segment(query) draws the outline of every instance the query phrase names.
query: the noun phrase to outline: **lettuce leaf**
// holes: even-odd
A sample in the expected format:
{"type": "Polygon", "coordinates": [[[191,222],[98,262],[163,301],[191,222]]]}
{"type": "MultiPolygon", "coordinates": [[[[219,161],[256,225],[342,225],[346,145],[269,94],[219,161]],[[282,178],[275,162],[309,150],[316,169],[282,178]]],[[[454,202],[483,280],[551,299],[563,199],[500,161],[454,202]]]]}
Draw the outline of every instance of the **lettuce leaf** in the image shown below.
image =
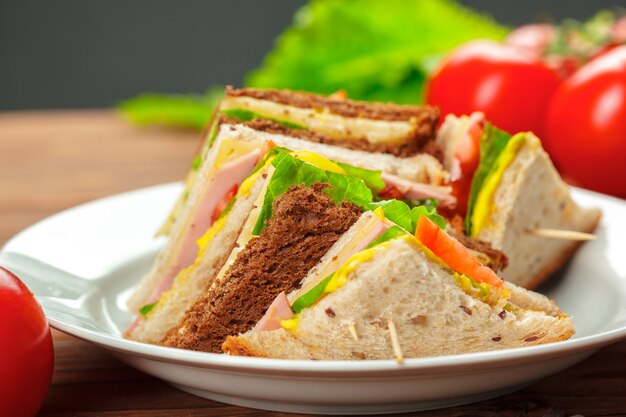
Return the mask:
{"type": "Polygon", "coordinates": [[[236,119],[242,122],[246,122],[251,121],[257,119],[262,119],[271,120],[277,123],[292,129],[306,129],[305,127],[295,123],[290,122],[263,116],[259,114],[249,110],[233,108],[234,109],[229,109],[221,110],[220,113],[232,118],[236,119]]]}
{"type": "Polygon", "coordinates": [[[369,207],[371,211],[380,208],[384,211],[385,217],[412,234],[414,234],[420,216],[426,216],[445,231],[446,228],[446,222],[444,218],[437,213],[436,208],[433,207],[429,209],[425,206],[420,206],[411,208],[407,203],[399,200],[384,200],[370,203],[369,207]]]}
{"type": "Polygon", "coordinates": [[[465,233],[470,236],[472,227],[471,221],[472,215],[478,195],[486,179],[494,167],[497,160],[508,144],[512,136],[507,132],[497,129],[491,124],[487,124],[484,129],[480,141],[480,160],[478,168],[476,170],[472,181],[468,203],[468,207],[465,220],[465,233]]]}
{"type": "Polygon", "coordinates": [[[405,0],[363,0],[355,1],[333,0],[312,0],[295,14],[293,23],[276,41],[276,48],[267,55],[263,64],[247,76],[246,84],[253,87],[282,88],[311,91],[328,94],[343,88],[351,98],[366,100],[391,101],[402,103],[417,103],[421,101],[423,85],[427,75],[436,65],[441,56],[462,43],[475,38],[503,39],[508,29],[496,23],[489,17],[472,11],[450,0],[418,0],[410,3],[405,0]]]}
{"type": "Polygon", "coordinates": [[[298,314],[304,309],[309,307],[315,303],[324,293],[326,286],[331,279],[334,275],[334,273],[328,276],[321,281],[314,287],[301,296],[296,299],[291,307],[294,313],[298,314]]]}
{"type": "Polygon", "coordinates": [[[252,231],[252,235],[259,235],[272,215],[272,206],[275,199],[284,193],[293,185],[301,185],[310,186],[315,183],[326,183],[331,186],[323,190],[338,204],[345,200],[366,209],[372,200],[372,191],[362,179],[357,176],[341,174],[323,170],[296,158],[281,150],[272,161],[275,171],[269,182],[259,217],[252,231]]]}
{"type": "Polygon", "coordinates": [[[156,306],[158,302],[159,301],[156,302],[142,306],[139,310],[140,315],[146,318],[147,316],[156,306]]]}
{"type": "Polygon", "coordinates": [[[430,208],[430,209],[425,206],[420,206],[412,208],[411,213],[414,220],[414,224],[413,233],[415,230],[416,225],[417,227],[417,222],[420,216],[424,216],[428,218],[440,228],[445,231],[446,229],[446,220],[442,216],[437,214],[436,208],[430,208]]]}
{"type": "MultiPolygon", "coordinates": [[[[418,103],[422,101],[422,92],[428,73],[432,72],[442,57],[455,47],[471,39],[482,38],[500,40],[506,36],[508,29],[498,24],[490,17],[473,11],[452,0],[417,0],[412,2],[404,0],[362,0],[356,1],[334,0],[312,0],[295,14],[292,24],[275,40],[275,48],[266,55],[262,64],[246,76],[245,85],[250,87],[283,88],[329,94],[343,88],[353,99],[403,103],[418,103]]],[[[160,124],[203,129],[223,91],[223,87],[211,88],[206,95],[183,95],[147,94],[125,101],[118,107],[132,121],[139,124],[160,124]]]]}
{"type": "Polygon", "coordinates": [[[349,174],[352,175],[357,176],[363,180],[369,188],[373,191],[374,195],[376,195],[385,188],[385,183],[382,178],[381,171],[371,170],[354,166],[336,161],[332,161],[343,169],[349,174]]]}
{"type": "Polygon", "coordinates": [[[123,115],[133,123],[141,125],[164,125],[202,130],[208,123],[215,108],[223,96],[224,87],[212,87],[205,95],[194,94],[186,95],[172,95],[157,93],[146,93],[122,102],[117,106],[123,115]]]}
{"type": "MultiPolygon", "coordinates": [[[[380,171],[372,171],[333,161],[346,171],[347,175],[323,170],[315,166],[289,155],[289,150],[277,147],[267,152],[275,157],[271,162],[275,169],[268,185],[259,217],[252,231],[252,235],[259,235],[272,215],[272,206],[275,199],[294,185],[301,185],[310,186],[315,183],[326,183],[331,186],[324,190],[338,205],[343,201],[351,202],[366,210],[382,209],[385,217],[409,232],[414,233],[419,217],[423,215],[427,217],[444,230],[446,226],[445,218],[437,214],[436,206],[411,206],[402,200],[393,200],[373,201],[375,193],[381,190],[384,186],[380,171]]],[[[255,171],[262,165],[260,161],[255,171]]],[[[268,160],[267,154],[262,161],[268,160]]]]}

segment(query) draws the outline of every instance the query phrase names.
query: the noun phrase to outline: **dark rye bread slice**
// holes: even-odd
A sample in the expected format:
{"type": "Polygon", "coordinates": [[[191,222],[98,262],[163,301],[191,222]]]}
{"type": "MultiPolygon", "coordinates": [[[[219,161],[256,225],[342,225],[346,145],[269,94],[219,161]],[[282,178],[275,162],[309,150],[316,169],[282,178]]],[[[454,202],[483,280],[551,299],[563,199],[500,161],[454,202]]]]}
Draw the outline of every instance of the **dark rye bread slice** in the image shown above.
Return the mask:
{"type": "Polygon", "coordinates": [[[221,281],[205,293],[186,314],[181,326],[170,331],[160,344],[167,346],[209,352],[222,352],[221,346],[227,337],[248,331],[260,320],[271,303],[281,291],[288,293],[297,288],[300,282],[330,248],[360,217],[363,211],[352,203],[335,204],[329,196],[322,192],[327,184],[315,184],[309,188],[302,186],[293,187],[274,202],[274,214],[261,234],[253,238],[240,253],[221,281]]]}
{"type": "Polygon", "coordinates": [[[278,134],[314,142],[336,146],[354,150],[359,150],[372,153],[387,153],[399,157],[410,157],[420,153],[427,153],[442,161],[443,155],[442,151],[436,144],[433,136],[429,139],[426,137],[431,135],[431,132],[426,132],[425,140],[415,140],[410,142],[394,144],[380,143],[371,143],[364,139],[358,140],[343,140],[330,138],[322,134],[308,130],[292,128],[269,119],[257,119],[247,122],[242,122],[237,119],[221,116],[219,120],[219,124],[241,124],[255,130],[273,134],[278,134]]]}

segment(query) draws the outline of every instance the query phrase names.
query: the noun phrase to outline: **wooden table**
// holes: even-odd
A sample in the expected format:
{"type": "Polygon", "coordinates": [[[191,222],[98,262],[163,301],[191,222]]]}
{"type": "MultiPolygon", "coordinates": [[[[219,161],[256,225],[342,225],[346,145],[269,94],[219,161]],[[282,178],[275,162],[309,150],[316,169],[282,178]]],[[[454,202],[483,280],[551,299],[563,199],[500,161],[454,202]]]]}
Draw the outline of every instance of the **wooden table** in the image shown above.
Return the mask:
{"type": "MultiPolygon", "coordinates": [[[[0,112],[0,244],[23,228],[58,211],[99,197],[182,178],[199,144],[200,134],[164,128],[140,128],[132,126],[110,111],[0,112]]],[[[285,415],[236,407],[198,398],[181,392],[120,362],[102,349],[54,330],[56,363],[52,387],[39,416],[103,417],[108,416],[186,416],[285,415]]],[[[577,415],[590,416],[626,416],[626,341],[604,349],[580,364],[519,392],[488,401],[449,409],[418,413],[422,416],[525,416],[561,417],[577,415]]]]}

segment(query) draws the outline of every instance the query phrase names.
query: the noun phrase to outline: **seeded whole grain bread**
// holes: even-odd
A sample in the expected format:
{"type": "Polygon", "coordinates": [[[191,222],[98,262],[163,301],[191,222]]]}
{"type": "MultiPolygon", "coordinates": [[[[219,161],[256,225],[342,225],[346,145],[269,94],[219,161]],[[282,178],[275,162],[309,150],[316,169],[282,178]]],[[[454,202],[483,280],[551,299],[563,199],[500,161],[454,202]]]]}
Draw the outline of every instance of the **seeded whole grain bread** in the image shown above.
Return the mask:
{"type": "Polygon", "coordinates": [[[450,272],[428,258],[421,249],[403,239],[395,239],[385,251],[376,254],[368,261],[361,263],[349,276],[346,284],[323,298],[312,307],[303,310],[299,316],[299,324],[295,330],[249,331],[235,337],[229,337],[223,345],[224,352],[235,355],[296,359],[336,360],[388,359],[398,357],[392,346],[389,322],[394,323],[403,356],[407,358],[443,355],[521,347],[565,340],[574,333],[572,320],[558,309],[554,303],[545,297],[506,283],[511,293],[509,301],[503,300],[492,306],[466,294],[458,285],[450,272]],[[517,308],[505,307],[507,302],[514,303],[517,308]]]}
{"type": "Polygon", "coordinates": [[[251,329],[261,318],[271,303],[281,291],[289,292],[296,289],[308,272],[361,215],[361,209],[350,203],[336,204],[323,190],[328,184],[314,184],[309,188],[302,186],[292,187],[274,202],[273,215],[266,227],[258,237],[253,237],[239,254],[222,279],[206,292],[187,312],[180,326],[171,330],[161,343],[166,346],[210,352],[219,352],[226,337],[251,329]]]}

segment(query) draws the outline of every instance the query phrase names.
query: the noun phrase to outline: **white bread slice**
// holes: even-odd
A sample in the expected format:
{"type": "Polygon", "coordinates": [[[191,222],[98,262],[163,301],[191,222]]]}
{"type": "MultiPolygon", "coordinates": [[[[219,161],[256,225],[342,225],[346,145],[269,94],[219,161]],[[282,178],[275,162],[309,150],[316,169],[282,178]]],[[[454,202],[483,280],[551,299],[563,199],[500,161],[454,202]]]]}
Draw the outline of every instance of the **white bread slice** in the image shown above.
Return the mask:
{"type": "Polygon", "coordinates": [[[588,209],[578,206],[573,200],[567,185],[563,182],[537,138],[529,134],[528,138],[504,173],[495,194],[489,220],[484,228],[479,231],[477,238],[490,243],[493,247],[506,253],[509,258],[509,266],[500,274],[506,280],[528,289],[535,288],[566,261],[580,245],[580,241],[541,237],[528,233],[537,228],[560,229],[590,233],[594,231],[601,217],[600,211],[595,208],[588,209]]]}
{"type": "MultiPolygon", "coordinates": [[[[134,313],[138,312],[140,308],[146,304],[155,287],[157,287],[166,274],[177,253],[176,249],[188,230],[191,219],[206,187],[211,179],[211,174],[217,158],[221,143],[223,142],[224,138],[218,136],[215,141],[209,152],[204,155],[203,163],[199,169],[185,203],[171,228],[167,242],[161,249],[151,269],[142,279],[127,302],[130,311],[134,313]]],[[[256,142],[262,143],[259,139],[256,142]]]]}
{"type": "Polygon", "coordinates": [[[565,340],[574,333],[572,320],[558,309],[552,301],[511,284],[505,284],[511,293],[510,302],[518,306],[504,311],[505,298],[492,306],[467,294],[461,289],[450,271],[429,259],[421,249],[404,239],[392,240],[387,249],[376,254],[368,261],[361,263],[350,275],[347,284],[323,298],[312,307],[301,312],[296,330],[250,331],[236,337],[229,337],[223,346],[226,353],[237,355],[298,359],[335,360],[388,359],[396,357],[391,341],[388,321],[394,322],[403,356],[409,358],[495,350],[534,345],[565,340]],[[352,333],[351,326],[356,332],[356,339],[352,333]]]}
{"type": "Polygon", "coordinates": [[[126,334],[127,338],[138,341],[155,344],[161,341],[170,330],[175,327],[183,320],[186,310],[192,306],[212,282],[233,250],[238,237],[255,201],[258,197],[265,182],[263,178],[259,177],[252,186],[248,195],[235,201],[229,214],[225,218],[225,223],[216,235],[209,241],[202,258],[197,265],[188,274],[182,273],[177,276],[170,290],[163,294],[155,306],[146,317],[141,317],[140,325],[134,328],[132,332],[126,334]]]}

